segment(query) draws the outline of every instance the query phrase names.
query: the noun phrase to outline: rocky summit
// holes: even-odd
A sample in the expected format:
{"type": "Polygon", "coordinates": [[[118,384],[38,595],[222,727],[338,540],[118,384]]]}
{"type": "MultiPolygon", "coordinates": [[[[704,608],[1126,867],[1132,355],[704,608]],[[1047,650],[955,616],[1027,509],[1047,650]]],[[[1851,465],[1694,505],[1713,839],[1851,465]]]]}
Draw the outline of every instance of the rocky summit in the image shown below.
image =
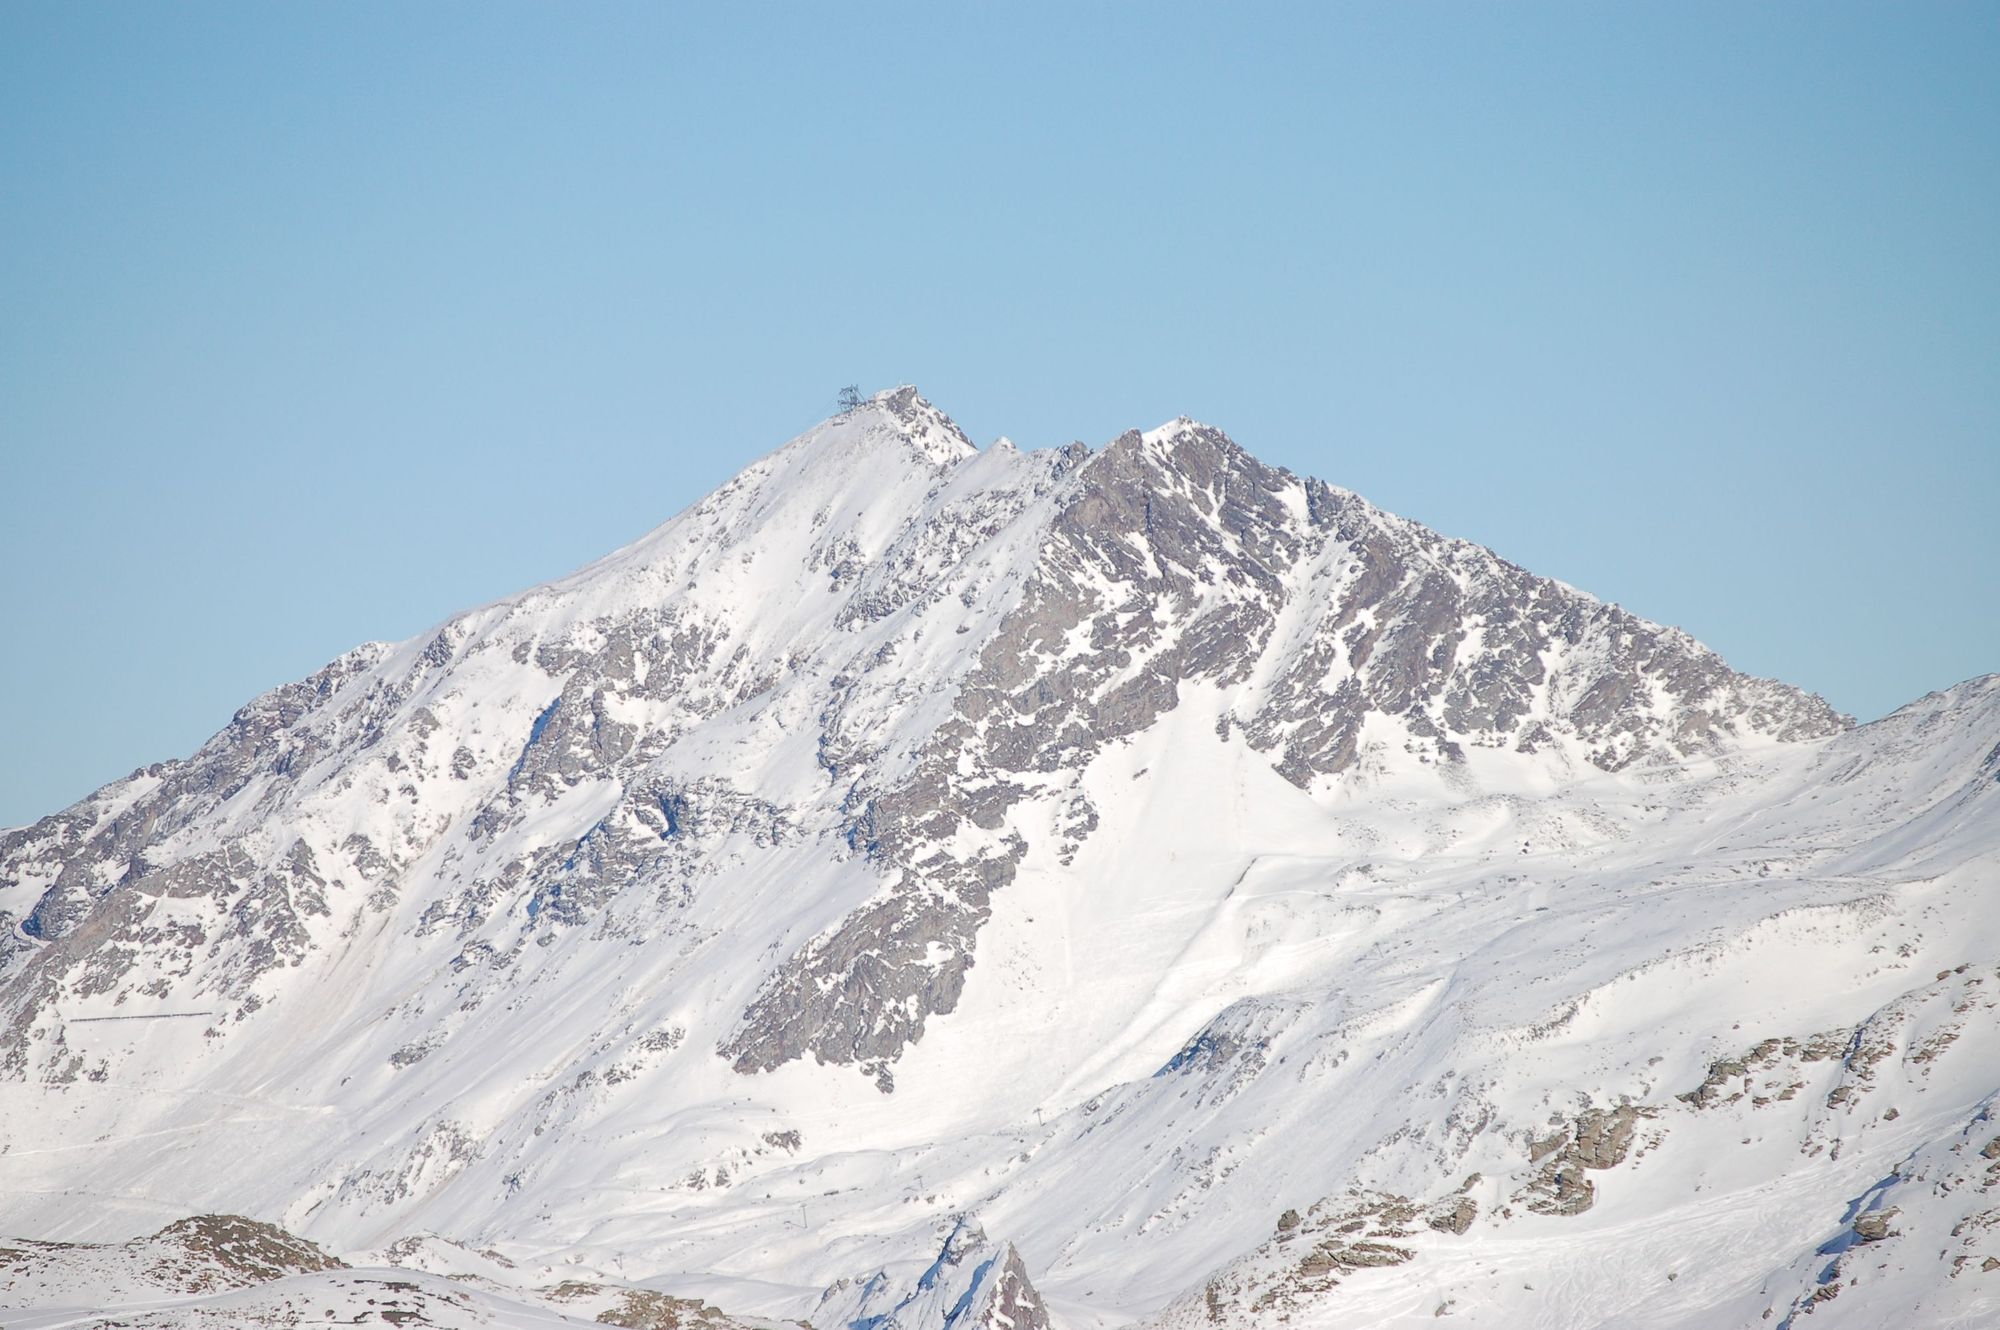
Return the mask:
{"type": "Polygon", "coordinates": [[[1325,1325],[1615,1327],[1976,1325],[2000,1318],[2000,677],[1967,681],[1860,727],[1801,689],[1737,673],[1697,641],[1250,455],[1219,430],[1184,418],[1092,448],[979,448],[912,388],[894,389],[815,427],[639,541],[564,579],[458,616],[408,643],[367,645],[247,705],[195,755],[147,767],[0,841],[0,1233],[0,1304],[52,1325],[95,1312],[140,1325],[303,1324],[376,1315],[455,1325],[811,1326],[818,1330],[1325,1325]]]}

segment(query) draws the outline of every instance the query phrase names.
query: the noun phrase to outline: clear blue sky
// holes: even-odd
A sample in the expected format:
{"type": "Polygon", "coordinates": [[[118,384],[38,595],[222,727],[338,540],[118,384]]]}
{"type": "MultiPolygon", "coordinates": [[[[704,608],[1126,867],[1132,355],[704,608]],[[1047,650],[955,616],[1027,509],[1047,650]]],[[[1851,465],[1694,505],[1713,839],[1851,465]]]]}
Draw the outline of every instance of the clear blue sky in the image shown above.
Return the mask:
{"type": "Polygon", "coordinates": [[[2000,5],[1357,5],[101,5],[16,3],[0,10],[0,825],[30,820],[145,762],[191,751],[244,701],[366,639],[413,635],[458,609],[549,578],[639,535],[831,410],[839,387],[915,382],[979,441],[1095,442],[1184,413],[1220,424],[1251,449],[1703,637],[1739,667],[1800,682],[1866,719],[2000,661],[2000,5]]]}

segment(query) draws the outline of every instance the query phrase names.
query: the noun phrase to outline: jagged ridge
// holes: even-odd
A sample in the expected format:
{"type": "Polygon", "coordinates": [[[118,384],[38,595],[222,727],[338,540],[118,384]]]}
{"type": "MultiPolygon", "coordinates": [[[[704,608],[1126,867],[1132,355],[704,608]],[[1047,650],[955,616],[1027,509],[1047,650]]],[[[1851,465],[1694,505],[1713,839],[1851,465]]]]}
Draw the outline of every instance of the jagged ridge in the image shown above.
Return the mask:
{"type": "MultiPolygon", "coordinates": [[[[827,1279],[926,1251],[933,1208],[977,1211],[1025,1285],[1074,1296],[1110,1284],[1126,1308],[1264,1318],[1272,1287],[1346,1298],[1368,1261],[1332,1220],[1364,1209],[1416,1238],[1380,1239],[1422,1264],[1468,1227],[1530,1216],[1581,1225],[1614,1187],[1605,1124],[1708,1122],[1675,1106],[1740,1041],[1698,1021],[1634,1038],[1615,993],[1668,994],[1740,956],[1780,957],[1801,938],[1861,938],[1852,993],[1770,1038],[1859,1028],[1900,969],[1983,934],[1960,918],[1999,761],[1992,682],[1969,684],[1861,732],[1807,693],[1735,673],[1695,641],[1251,457],[1218,431],[1184,419],[1092,449],[979,451],[913,390],[898,389],[805,434],[649,536],[564,580],[457,617],[419,640],[359,648],[311,679],[257,699],[190,760],[153,766],[0,843],[0,1074],[65,1114],[9,1118],[31,1149],[0,1165],[34,1179],[86,1130],[118,1143],[171,1135],[197,1148],[157,1173],[177,1197],[258,1212],[351,1250],[423,1223],[471,1241],[571,1246],[579,1225],[675,1270],[827,1279]],[[1519,1085],[1523,1047],[1546,1059],[1598,1028],[1622,1032],[1569,1086],[1519,1085]],[[1300,1243],[1271,1237],[1272,1198],[1301,1213],[1319,1263],[1305,1283],[1264,1280],[1300,1243]],[[1275,1165],[1277,1143],[1303,1132],[1310,1157],[1275,1165]],[[811,1240],[833,1196],[842,1245],[811,1240]],[[901,1191],[909,1221],[856,1199],[901,1191]],[[1921,908],[1897,893],[1917,880],[1946,883],[1921,908]],[[954,1177],[947,1196],[908,1173],[923,1167],[954,1177]]],[[[20,1187],[12,1211],[32,1221],[55,1188],[20,1187]]]]}

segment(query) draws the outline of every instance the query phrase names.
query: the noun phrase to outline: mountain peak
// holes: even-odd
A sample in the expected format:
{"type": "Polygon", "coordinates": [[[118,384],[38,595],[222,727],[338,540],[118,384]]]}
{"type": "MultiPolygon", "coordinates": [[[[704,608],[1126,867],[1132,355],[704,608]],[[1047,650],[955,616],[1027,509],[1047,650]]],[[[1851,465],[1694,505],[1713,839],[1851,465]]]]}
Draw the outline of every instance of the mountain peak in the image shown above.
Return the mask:
{"type": "Polygon", "coordinates": [[[953,420],[920,394],[914,385],[905,384],[878,392],[820,427],[822,431],[847,423],[859,423],[872,434],[886,433],[901,439],[933,465],[950,465],[978,453],[978,449],[953,420]]]}
{"type": "MultiPolygon", "coordinates": [[[[1188,417],[1090,449],[983,451],[907,384],[851,403],[616,556],[393,647],[367,646],[253,702],[189,759],[152,766],[0,842],[0,1230],[106,1238],[140,1212],[288,1217],[329,1251],[475,1239],[527,1274],[558,1258],[769,1279],[767,1307],[824,1329],[874,1321],[911,1330],[1046,1326],[1042,1297],[1156,1325],[1242,1330],[1337,1319],[1343,1287],[1470,1268],[1459,1239],[1505,1238],[1512,1286],[1552,1284],[1554,1238],[1601,1195],[1615,1221],[1655,1204],[1669,1232],[1732,1225],[1777,1191],[1803,1198],[1791,1231],[1759,1225],[1724,1273],[1748,1291],[1793,1266],[1808,1298],[1855,1197],[1898,1190],[1913,1270],[1932,1273],[1989,1160],[1990,1008],[2000,679],[1973,680],[1859,730],[1799,689],[1738,674],[1697,642],[1258,458],[1188,417]],[[1732,1191],[1691,1185],[1726,1153],[1732,1191]]],[[[1686,1253],[1663,1238],[1659,1258],[1605,1295],[1633,1305],[1686,1253]]]]}

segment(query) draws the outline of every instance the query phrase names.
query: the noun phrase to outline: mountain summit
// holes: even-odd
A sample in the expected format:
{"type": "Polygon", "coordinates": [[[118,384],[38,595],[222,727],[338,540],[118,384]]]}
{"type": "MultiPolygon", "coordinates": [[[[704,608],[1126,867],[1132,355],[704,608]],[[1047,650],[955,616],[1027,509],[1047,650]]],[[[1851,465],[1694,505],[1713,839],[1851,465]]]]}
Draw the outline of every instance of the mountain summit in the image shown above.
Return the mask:
{"type": "MultiPolygon", "coordinates": [[[[0,842],[0,1126],[0,1222],[35,1237],[123,1241],[185,1214],[239,1211],[352,1256],[425,1234],[531,1265],[634,1279],[821,1326],[1007,1324],[1268,1324],[1290,1316],[1482,1314],[1484,1323],[1618,1324],[1643,1283],[1666,1326],[1833,1306],[1821,1243],[1896,1189],[1874,1181],[1922,1155],[1953,1176],[1991,1098],[1996,925],[1975,904],[1996,866],[2000,685],[1977,680],[1862,728],[1796,687],[1740,675],[1694,640],[1251,456],[1219,430],[1184,419],[1092,449],[980,449],[912,387],[881,393],[804,434],[641,540],[564,579],[461,615],[402,645],[371,644],[249,704],[191,758],[151,766],[0,842]],[[1642,1217],[1681,1225],[1636,1268],[1579,1289],[1567,1272],[1642,1217]]],[[[1899,1282],[1886,1236],[1857,1308],[1957,1307],[1975,1286],[1899,1282]]],[[[1965,1218],[1930,1204],[1904,1228],[1965,1218]]]]}

